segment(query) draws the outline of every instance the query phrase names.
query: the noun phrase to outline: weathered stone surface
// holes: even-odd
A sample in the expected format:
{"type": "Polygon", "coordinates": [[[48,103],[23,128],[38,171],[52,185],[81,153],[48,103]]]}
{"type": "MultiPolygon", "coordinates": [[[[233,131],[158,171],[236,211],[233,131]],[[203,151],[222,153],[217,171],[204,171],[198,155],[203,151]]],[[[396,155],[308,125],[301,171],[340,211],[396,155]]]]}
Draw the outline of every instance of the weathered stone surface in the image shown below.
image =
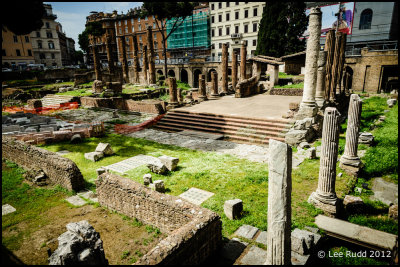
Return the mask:
{"type": "Polygon", "coordinates": [[[165,188],[164,181],[162,180],[157,180],[153,182],[154,186],[154,190],[158,192],[164,193],[165,192],[165,188]]]}
{"type": "Polygon", "coordinates": [[[146,173],[143,177],[143,181],[144,185],[150,185],[152,182],[152,176],[149,172],[147,175],[146,173]]]}
{"type": "Polygon", "coordinates": [[[268,245],[268,241],[267,236],[268,238],[268,232],[266,231],[261,231],[259,235],[257,237],[255,241],[259,243],[264,244],[266,246],[268,245]]]}
{"type": "Polygon", "coordinates": [[[308,159],[315,159],[316,157],[316,149],[317,148],[313,147],[308,149],[305,151],[305,157],[308,159]]]}
{"type": "Polygon", "coordinates": [[[374,140],[374,136],[371,133],[367,132],[363,132],[361,133],[360,133],[358,141],[361,144],[365,144],[370,145],[372,144],[374,140]]]}
{"type": "Polygon", "coordinates": [[[364,203],[362,199],[359,197],[348,195],[346,195],[343,201],[343,204],[345,208],[348,212],[358,212],[362,211],[364,207],[364,203]]]}
{"type": "Polygon", "coordinates": [[[99,160],[104,157],[104,154],[102,152],[98,152],[94,151],[96,152],[89,152],[84,154],[84,156],[85,158],[94,162],[98,161],[99,160]]]}
{"type": "Polygon", "coordinates": [[[248,243],[240,241],[238,238],[232,238],[232,239],[225,243],[224,244],[222,248],[222,257],[228,260],[232,263],[234,263],[236,260],[242,253],[246,247],[247,247],[248,243]]]}
{"type": "Polygon", "coordinates": [[[306,148],[310,148],[311,145],[307,142],[301,142],[299,145],[299,147],[303,149],[306,148]]]}
{"type": "Polygon", "coordinates": [[[373,180],[372,191],[375,193],[371,197],[372,200],[378,200],[388,205],[394,204],[398,204],[398,185],[393,183],[388,182],[384,180],[381,178],[376,178],[373,180]]]}
{"type": "Polygon", "coordinates": [[[295,123],[294,128],[296,130],[306,130],[311,127],[311,126],[313,123],[313,118],[305,118],[301,120],[297,120],[295,123]]]}
{"type": "Polygon", "coordinates": [[[72,196],[66,199],[69,203],[75,206],[82,206],[86,204],[86,201],[81,198],[77,195],[73,195],[75,196],[72,196]]]}
{"type": "Polygon", "coordinates": [[[319,51],[318,62],[317,61],[318,68],[316,85],[316,89],[315,100],[319,108],[323,106],[325,98],[325,87],[326,69],[327,51],[319,51]]]}
{"type": "Polygon", "coordinates": [[[387,103],[390,108],[392,108],[397,102],[397,100],[395,99],[391,99],[387,100],[387,103]]]}
{"type": "Polygon", "coordinates": [[[389,207],[388,217],[395,220],[398,220],[398,205],[396,204],[397,205],[393,205],[389,207]]]}
{"type": "Polygon", "coordinates": [[[309,254],[312,247],[314,243],[314,234],[305,230],[301,230],[297,228],[291,233],[291,247],[292,251],[294,251],[302,255],[304,255],[309,254]]]}
{"type": "Polygon", "coordinates": [[[161,163],[165,165],[169,171],[174,171],[176,168],[179,162],[179,158],[172,157],[164,155],[157,158],[161,161],[161,163]]]}
{"type": "Polygon", "coordinates": [[[148,163],[147,166],[152,172],[158,174],[162,174],[162,175],[167,173],[168,172],[168,168],[160,161],[153,161],[155,162],[148,163]]]}
{"type": "Polygon", "coordinates": [[[243,204],[242,200],[238,199],[232,199],[234,200],[229,200],[225,201],[224,206],[224,212],[227,217],[231,220],[237,219],[240,218],[241,214],[243,210],[243,204]]]}
{"type": "Polygon", "coordinates": [[[59,246],[49,258],[49,265],[77,265],[81,264],[88,265],[108,265],[108,261],[105,257],[102,241],[98,232],[96,232],[92,226],[86,221],[81,221],[79,222],[66,224],[67,231],[58,237],[59,246]]]}
{"type": "Polygon", "coordinates": [[[243,257],[241,260],[241,264],[244,265],[263,265],[267,256],[267,251],[256,246],[252,246],[247,253],[243,257]]]}
{"type": "Polygon", "coordinates": [[[97,176],[98,175],[100,175],[106,172],[106,169],[101,167],[101,168],[96,169],[97,176]]]}
{"type": "Polygon", "coordinates": [[[114,152],[109,143],[99,143],[96,148],[95,151],[98,152],[102,152],[105,156],[109,156],[113,154],[114,154],[114,152]]]}
{"type": "Polygon", "coordinates": [[[200,205],[209,198],[213,196],[215,194],[211,192],[210,192],[200,189],[192,187],[178,196],[196,205],[200,205]]]}
{"type": "Polygon", "coordinates": [[[71,143],[79,143],[83,140],[82,139],[80,134],[75,134],[71,137],[70,142],[71,143]]]}
{"type": "Polygon", "coordinates": [[[15,212],[16,210],[15,208],[8,204],[4,204],[3,206],[2,204],[2,216],[6,215],[7,214],[15,212]]]}
{"type": "Polygon", "coordinates": [[[248,225],[242,225],[242,226],[238,228],[234,234],[236,236],[248,239],[252,240],[254,236],[255,236],[259,229],[255,227],[248,225]]]}
{"type": "Polygon", "coordinates": [[[270,265],[283,264],[290,264],[291,260],[291,202],[292,180],[291,176],[292,166],[292,150],[290,146],[284,143],[271,139],[270,138],[269,145],[269,162],[268,160],[269,172],[268,199],[268,239],[266,264],[270,265]]]}
{"type": "Polygon", "coordinates": [[[310,142],[314,136],[314,132],[312,128],[310,128],[306,130],[291,130],[286,133],[285,138],[285,142],[290,145],[296,145],[300,143],[305,141],[310,142]]]}

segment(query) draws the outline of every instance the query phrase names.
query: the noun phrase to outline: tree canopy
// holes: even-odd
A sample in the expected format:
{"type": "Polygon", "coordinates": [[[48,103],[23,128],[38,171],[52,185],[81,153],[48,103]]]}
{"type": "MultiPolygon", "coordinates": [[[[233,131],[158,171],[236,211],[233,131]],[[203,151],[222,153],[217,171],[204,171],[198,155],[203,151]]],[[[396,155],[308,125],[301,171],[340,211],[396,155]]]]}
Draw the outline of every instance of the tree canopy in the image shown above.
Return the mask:
{"type": "Polygon", "coordinates": [[[32,31],[40,29],[43,25],[42,19],[45,14],[45,9],[43,5],[43,1],[28,1],[24,2],[16,1],[7,1],[6,7],[5,5],[1,10],[2,21],[2,28],[4,29],[5,27],[17,35],[25,35],[31,33],[32,31]]]}
{"type": "Polygon", "coordinates": [[[258,34],[257,46],[255,54],[258,55],[266,55],[275,57],[279,57],[298,52],[304,51],[305,47],[305,40],[300,38],[306,29],[308,22],[307,16],[305,14],[305,9],[306,7],[304,2],[267,2],[264,8],[258,34]]]}

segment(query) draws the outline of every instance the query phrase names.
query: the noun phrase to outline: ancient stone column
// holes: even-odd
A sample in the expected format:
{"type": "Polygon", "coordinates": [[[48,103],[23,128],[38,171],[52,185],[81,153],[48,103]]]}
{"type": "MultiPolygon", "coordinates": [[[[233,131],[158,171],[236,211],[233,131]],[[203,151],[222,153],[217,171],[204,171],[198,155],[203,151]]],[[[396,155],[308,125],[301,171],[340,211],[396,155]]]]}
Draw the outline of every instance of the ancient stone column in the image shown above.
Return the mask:
{"type": "Polygon", "coordinates": [[[206,87],[205,79],[205,75],[204,74],[200,74],[202,75],[199,75],[199,86],[198,95],[199,101],[202,101],[207,100],[206,87]]]}
{"type": "MultiPolygon", "coordinates": [[[[151,26],[148,26],[147,31],[147,39],[149,51],[149,83],[151,84],[155,84],[156,82],[155,68],[154,49],[153,37],[152,30],[151,26]]],[[[168,59],[163,59],[166,60],[168,59]]],[[[166,73],[165,76],[166,78],[166,73]]]]}
{"type": "Polygon", "coordinates": [[[315,97],[317,74],[317,63],[320,47],[321,23],[322,12],[321,12],[319,7],[313,7],[310,11],[308,28],[309,36],[307,43],[306,54],[305,69],[304,86],[302,102],[301,101],[299,113],[303,113],[307,117],[312,117],[316,115],[317,110],[316,106],[315,97]]]}
{"type": "Polygon", "coordinates": [[[222,92],[223,94],[227,94],[228,92],[228,54],[227,45],[228,44],[224,43],[222,45],[222,92]]]}
{"type": "Polygon", "coordinates": [[[319,177],[317,190],[310,195],[308,202],[313,204],[324,211],[331,216],[335,216],[337,212],[338,206],[337,197],[335,191],[336,170],[336,166],[338,154],[339,132],[339,117],[340,115],[337,109],[333,107],[328,107],[325,109],[322,134],[322,137],[319,177]]]}
{"type": "Polygon", "coordinates": [[[168,78],[169,90],[169,94],[170,98],[168,104],[170,106],[173,108],[177,106],[178,106],[177,91],[176,78],[172,77],[170,77],[168,78]]]}
{"type": "Polygon", "coordinates": [[[338,66],[339,64],[338,74],[338,78],[337,85],[338,93],[341,94],[342,92],[342,84],[343,72],[345,60],[345,51],[347,40],[347,34],[343,33],[342,33],[342,39],[340,45],[339,55],[339,59],[338,66]]]}
{"type": "Polygon", "coordinates": [[[268,221],[267,248],[267,259],[265,263],[268,265],[291,265],[291,202],[292,180],[291,176],[292,166],[292,150],[290,146],[282,142],[271,139],[269,139],[269,155],[268,164],[269,168],[268,187],[268,210],[267,217],[268,221]]]}
{"type": "Polygon", "coordinates": [[[101,65],[98,53],[97,54],[97,49],[96,44],[94,44],[92,45],[93,57],[94,64],[95,76],[96,77],[95,79],[100,81],[102,80],[101,65]]]}
{"type": "Polygon", "coordinates": [[[183,89],[181,88],[177,88],[177,99],[179,103],[183,102],[183,94],[182,96],[183,89]]]}
{"type": "Polygon", "coordinates": [[[272,65],[272,68],[270,72],[270,85],[273,86],[277,84],[278,84],[279,78],[279,65],[272,65]]]}
{"type": "Polygon", "coordinates": [[[112,39],[109,32],[107,30],[106,37],[106,46],[107,56],[108,64],[109,68],[110,76],[114,73],[115,68],[114,67],[114,62],[112,52],[112,47],[111,43],[112,39]]]}
{"type": "Polygon", "coordinates": [[[325,99],[327,102],[330,98],[330,86],[332,78],[332,66],[334,54],[335,42],[335,29],[334,31],[333,29],[328,31],[326,38],[324,50],[325,51],[327,52],[326,64],[325,71],[325,99]]]}
{"type": "Polygon", "coordinates": [[[347,172],[355,176],[357,176],[362,164],[360,159],[357,155],[359,130],[361,117],[362,105],[362,101],[357,94],[351,94],[348,112],[348,120],[346,134],[346,141],[344,153],[340,159],[340,163],[339,166],[347,172]]]}
{"type": "Polygon", "coordinates": [[[325,100],[325,69],[327,52],[325,51],[321,51],[319,52],[318,61],[318,69],[317,78],[316,89],[315,100],[317,104],[320,109],[323,105],[325,100]]]}
{"type": "Polygon", "coordinates": [[[139,67],[138,50],[138,46],[136,33],[132,35],[133,47],[133,60],[134,78],[134,83],[140,83],[139,76],[139,70],[138,72],[140,65],[139,67]]]}
{"type": "Polygon", "coordinates": [[[218,73],[216,71],[212,71],[214,72],[211,72],[211,92],[210,99],[215,99],[219,97],[218,90],[218,73]]]}
{"type": "Polygon", "coordinates": [[[245,41],[243,41],[240,50],[240,55],[241,59],[240,64],[240,81],[242,81],[246,79],[246,60],[247,50],[247,46],[245,41]]]}
{"type": "Polygon", "coordinates": [[[126,50],[126,43],[125,36],[119,36],[121,42],[122,54],[122,67],[124,75],[124,78],[126,83],[129,82],[129,72],[127,59],[126,50]]]}
{"type": "Polygon", "coordinates": [[[142,54],[143,62],[143,75],[145,83],[148,84],[148,66],[147,49],[147,45],[144,45],[143,48],[143,56],[142,54]]]}
{"type": "Polygon", "coordinates": [[[238,55],[236,50],[233,50],[232,54],[232,87],[233,91],[235,91],[238,80],[237,73],[238,75],[238,68],[237,63],[238,59],[238,55]]]}
{"type": "Polygon", "coordinates": [[[334,48],[334,52],[332,65],[331,74],[331,81],[329,91],[330,89],[329,100],[331,102],[335,102],[336,100],[336,88],[340,75],[339,76],[340,66],[340,47],[343,40],[343,33],[339,32],[336,33],[334,48]]]}

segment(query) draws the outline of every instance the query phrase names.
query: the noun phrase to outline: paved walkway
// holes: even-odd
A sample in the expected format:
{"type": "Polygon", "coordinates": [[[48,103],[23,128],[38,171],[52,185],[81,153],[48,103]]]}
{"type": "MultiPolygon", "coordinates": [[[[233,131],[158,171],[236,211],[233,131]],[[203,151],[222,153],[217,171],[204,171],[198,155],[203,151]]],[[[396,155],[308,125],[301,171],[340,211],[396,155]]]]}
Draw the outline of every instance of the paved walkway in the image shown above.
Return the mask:
{"type": "Polygon", "coordinates": [[[223,115],[242,116],[252,118],[277,118],[282,119],[282,115],[285,115],[289,109],[289,102],[301,102],[302,96],[289,96],[273,95],[259,94],[250,97],[242,98],[235,98],[234,95],[229,95],[221,97],[217,100],[213,100],[205,101],[190,107],[185,107],[174,109],[175,110],[182,110],[190,112],[207,113],[219,114],[223,115]]]}

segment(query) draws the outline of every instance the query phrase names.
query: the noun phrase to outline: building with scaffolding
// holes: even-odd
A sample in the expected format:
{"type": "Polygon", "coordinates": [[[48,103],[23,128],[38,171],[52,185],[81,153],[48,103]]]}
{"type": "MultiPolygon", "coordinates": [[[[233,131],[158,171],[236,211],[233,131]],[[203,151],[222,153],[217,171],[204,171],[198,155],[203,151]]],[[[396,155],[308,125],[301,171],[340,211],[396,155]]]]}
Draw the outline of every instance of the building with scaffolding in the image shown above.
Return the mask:
{"type": "MultiPolygon", "coordinates": [[[[170,63],[182,63],[194,60],[203,60],[210,55],[211,42],[210,33],[210,21],[208,4],[203,4],[194,8],[192,15],[185,18],[183,22],[172,32],[168,39],[167,50],[171,56],[170,63]]],[[[175,18],[167,21],[167,36],[171,32],[176,21],[180,22],[180,18],[175,18]]]]}

